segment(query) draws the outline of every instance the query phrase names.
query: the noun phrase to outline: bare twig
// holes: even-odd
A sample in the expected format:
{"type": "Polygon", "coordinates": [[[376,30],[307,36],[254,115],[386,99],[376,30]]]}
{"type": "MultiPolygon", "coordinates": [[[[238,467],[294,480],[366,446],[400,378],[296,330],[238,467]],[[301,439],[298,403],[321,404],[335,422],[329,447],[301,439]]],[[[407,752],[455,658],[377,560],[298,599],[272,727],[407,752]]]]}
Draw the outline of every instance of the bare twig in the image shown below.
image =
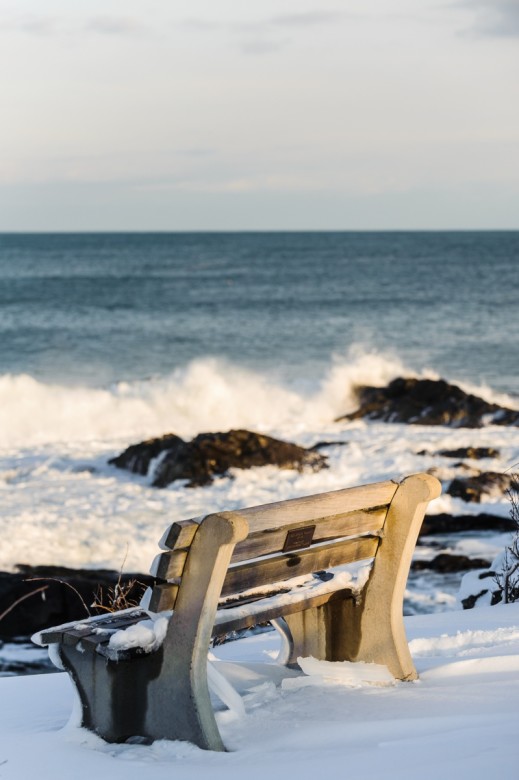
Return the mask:
{"type": "Polygon", "coordinates": [[[145,588],[143,583],[135,579],[131,579],[126,584],[122,585],[120,576],[114,587],[109,587],[105,593],[101,587],[99,587],[95,600],[91,607],[108,612],[114,612],[139,605],[139,600],[129,598],[130,593],[137,584],[145,588]]]}
{"type": "Polygon", "coordinates": [[[107,612],[114,612],[134,607],[139,605],[139,600],[135,599],[130,599],[129,596],[135,585],[139,585],[145,588],[144,584],[134,578],[123,584],[122,579],[124,567],[128,554],[128,545],[127,543],[125,554],[119,570],[118,578],[116,584],[112,587],[107,588],[105,593],[101,587],[99,587],[92,607],[107,612]]]}
{"type": "Polygon", "coordinates": [[[510,487],[506,492],[510,505],[510,517],[514,521],[516,528],[513,539],[509,545],[505,548],[503,560],[500,570],[495,572],[494,579],[501,592],[501,596],[503,603],[511,603],[519,600],[519,576],[517,573],[519,570],[519,475],[512,472],[512,479],[510,487]]]}
{"type": "Polygon", "coordinates": [[[77,589],[70,583],[66,581],[56,578],[51,577],[45,578],[41,577],[39,578],[29,578],[25,580],[26,582],[37,581],[57,582],[68,587],[77,595],[81,602],[88,616],[91,616],[91,613],[83,598],[77,589]]]}
{"type": "Polygon", "coordinates": [[[23,601],[48,589],[49,585],[43,586],[20,597],[16,600],[6,609],[0,614],[0,620],[1,620],[23,601]]]}

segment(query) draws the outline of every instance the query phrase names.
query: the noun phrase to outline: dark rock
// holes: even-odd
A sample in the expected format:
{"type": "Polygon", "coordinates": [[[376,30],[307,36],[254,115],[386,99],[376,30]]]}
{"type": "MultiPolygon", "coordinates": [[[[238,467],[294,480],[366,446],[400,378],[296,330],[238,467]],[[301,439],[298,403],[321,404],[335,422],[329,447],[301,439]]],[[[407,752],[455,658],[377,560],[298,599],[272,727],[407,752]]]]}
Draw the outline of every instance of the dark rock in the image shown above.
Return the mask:
{"type": "Polygon", "coordinates": [[[5,643],[0,642],[0,677],[20,675],[26,675],[48,673],[53,673],[58,671],[50,659],[46,648],[42,648],[38,651],[33,643],[14,641],[5,643]]]}
{"type": "Polygon", "coordinates": [[[169,434],[156,438],[152,439],[130,446],[120,455],[110,460],[109,463],[119,468],[128,470],[134,473],[146,476],[148,473],[151,461],[163,453],[180,447],[185,444],[184,440],[174,434],[169,434]]]}
{"type": "Polygon", "coordinates": [[[484,595],[488,591],[484,590],[477,594],[473,594],[466,598],[461,600],[461,602],[463,609],[470,609],[474,608],[479,598],[484,595]]]}
{"type": "Polygon", "coordinates": [[[327,465],[325,456],[297,445],[245,430],[232,430],[227,433],[204,433],[187,442],[174,435],[151,440],[130,447],[118,457],[108,461],[113,465],[146,475],[153,459],[158,458],[153,475],[153,486],[164,487],[176,480],[187,480],[189,487],[209,485],[215,476],[225,475],[232,468],[244,469],[258,466],[275,465],[281,468],[302,470],[306,466],[318,471],[327,465]]]}
{"type": "Polygon", "coordinates": [[[517,489],[519,485],[513,475],[496,472],[483,472],[477,475],[466,477],[458,477],[453,479],[446,491],[450,495],[456,498],[461,498],[463,501],[473,503],[480,503],[483,495],[488,495],[497,494],[501,495],[512,489],[517,489]]]}
{"type": "Polygon", "coordinates": [[[490,447],[462,447],[452,450],[447,449],[438,451],[438,455],[450,458],[461,458],[476,459],[495,458],[499,457],[500,453],[497,449],[490,447]]]}
{"type": "MultiPolygon", "coordinates": [[[[0,572],[0,615],[4,615],[0,620],[0,639],[10,639],[14,637],[29,637],[35,632],[51,626],[87,617],[88,613],[84,605],[90,609],[91,614],[99,614],[104,611],[91,607],[101,587],[105,595],[119,580],[119,573],[111,570],[75,570],[63,567],[18,565],[16,573],[0,572]],[[46,589],[36,593],[41,587],[46,589]]],[[[154,581],[149,575],[135,574],[123,574],[120,582],[124,586],[136,579],[137,583],[129,595],[133,602],[139,602],[145,588],[154,581]]]]}
{"type": "Polygon", "coordinates": [[[487,587],[482,587],[475,592],[464,597],[461,601],[463,609],[471,609],[475,607],[480,599],[485,596],[490,592],[491,596],[490,601],[491,606],[498,604],[502,601],[502,592],[495,581],[495,571],[488,569],[478,574],[477,579],[483,583],[486,579],[487,583],[487,587]],[[490,580],[493,582],[488,582],[490,580]]]}
{"type": "Polygon", "coordinates": [[[479,428],[485,424],[508,425],[519,425],[519,411],[509,409],[486,401],[476,396],[467,393],[457,386],[442,380],[407,378],[398,377],[385,387],[359,386],[357,391],[360,407],[354,412],[340,417],[337,421],[363,418],[388,422],[427,425],[448,425],[459,427],[479,428]]]}
{"type": "Polygon", "coordinates": [[[413,561],[412,566],[413,571],[430,570],[445,574],[474,569],[481,569],[488,568],[491,562],[487,560],[479,558],[470,558],[464,555],[458,555],[445,553],[441,553],[430,560],[423,560],[421,559],[413,561]]]}
{"type": "Polygon", "coordinates": [[[339,440],[341,441],[320,441],[312,445],[308,450],[313,451],[325,448],[336,446],[343,446],[348,445],[348,441],[339,440]]]}
{"type": "Polygon", "coordinates": [[[488,593],[488,589],[483,589],[476,594],[472,594],[465,598],[461,599],[461,602],[463,609],[471,609],[475,607],[480,598],[488,593]]]}
{"type": "Polygon", "coordinates": [[[450,482],[451,480],[460,476],[461,471],[465,477],[477,476],[483,473],[479,470],[474,468],[463,462],[458,462],[449,467],[438,466],[434,466],[428,469],[427,468],[427,473],[434,476],[442,482],[450,482]]]}
{"type": "Polygon", "coordinates": [[[454,516],[446,513],[441,513],[436,515],[427,515],[424,519],[420,533],[421,536],[427,536],[440,534],[487,531],[502,532],[508,533],[516,530],[516,525],[512,518],[505,516],[501,517],[487,513],[482,513],[475,515],[458,515],[454,516]]]}

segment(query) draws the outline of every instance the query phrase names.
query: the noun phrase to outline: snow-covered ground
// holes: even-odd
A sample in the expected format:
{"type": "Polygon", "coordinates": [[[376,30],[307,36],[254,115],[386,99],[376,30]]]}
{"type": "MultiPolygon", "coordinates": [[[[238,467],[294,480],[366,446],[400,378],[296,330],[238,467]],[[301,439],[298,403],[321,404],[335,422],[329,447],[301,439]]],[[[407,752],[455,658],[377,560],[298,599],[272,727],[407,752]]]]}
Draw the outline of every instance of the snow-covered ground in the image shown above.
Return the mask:
{"type": "Polygon", "coordinates": [[[309,676],[290,677],[283,682],[274,660],[278,639],[273,631],[217,647],[217,667],[241,692],[246,715],[223,709],[216,715],[229,753],[209,753],[186,743],[160,741],[150,746],[132,744],[110,745],[74,724],[75,695],[66,673],[0,679],[0,779],[9,780],[37,777],[41,780],[108,778],[115,780],[146,780],[210,778],[307,778],[343,776],[358,779],[411,780],[516,778],[519,770],[519,603],[406,618],[407,633],[420,678],[414,683],[361,682],[349,669],[333,668],[318,662],[305,665],[309,676]]]}

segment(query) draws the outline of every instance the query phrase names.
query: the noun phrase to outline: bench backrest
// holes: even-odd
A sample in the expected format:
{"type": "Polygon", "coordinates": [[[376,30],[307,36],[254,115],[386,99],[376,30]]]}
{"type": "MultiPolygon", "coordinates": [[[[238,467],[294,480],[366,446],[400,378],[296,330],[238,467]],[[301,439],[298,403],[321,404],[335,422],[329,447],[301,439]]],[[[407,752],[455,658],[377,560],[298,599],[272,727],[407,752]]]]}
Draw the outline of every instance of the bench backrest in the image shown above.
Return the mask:
{"type": "MultiPolygon", "coordinates": [[[[387,481],[224,513],[229,520],[238,519],[246,524],[246,535],[235,545],[221,590],[221,597],[225,598],[245,591],[347,563],[373,558],[376,554],[390,505],[398,486],[396,482],[387,481]]],[[[168,530],[161,541],[162,548],[166,550],[154,562],[151,573],[158,579],[151,596],[150,608],[154,611],[174,609],[192,542],[208,518],[175,522],[168,530]]]]}

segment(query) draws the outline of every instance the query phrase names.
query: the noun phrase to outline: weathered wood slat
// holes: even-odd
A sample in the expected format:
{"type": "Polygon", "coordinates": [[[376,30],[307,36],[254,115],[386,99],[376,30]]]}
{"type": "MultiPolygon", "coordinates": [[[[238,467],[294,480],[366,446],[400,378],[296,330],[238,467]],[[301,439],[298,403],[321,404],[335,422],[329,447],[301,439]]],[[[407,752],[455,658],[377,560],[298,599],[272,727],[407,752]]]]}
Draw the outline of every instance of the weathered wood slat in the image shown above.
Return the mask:
{"type": "Polygon", "coordinates": [[[169,583],[157,583],[153,588],[150,600],[149,610],[153,612],[160,612],[173,609],[175,605],[176,599],[178,592],[178,585],[169,583]]]}
{"type": "MultiPolygon", "coordinates": [[[[87,645],[95,648],[99,645],[104,644],[108,644],[111,634],[109,631],[98,634],[91,634],[85,637],[81,641],[84,648],[86,644],[87,645]]],[[[138,620],[134,622],[139,622],[138,620]]]]}
{"type": "MultiPolygon", "coordinates": [[[[343,537],[375,533],[383,527],[384,520],[387,513],[387,508],[383,507],[368,511],[347,513],[326,518],[316,525],[311,546],[343,537]]],[[[265,530],[248,537],[237,545],[233,554],[232,563],[248,560],[262,556],[277,553],[282,551],[288,532],[313,525],[310,521],[304,521],[293,526],[289,525],[272,531],[265,530]]],[[[150,570],[151,575],[163,580],[170,581],[181,577],[187,556],[187,550],[171,550],[156,557],[150,570]]]]}
{"type": "Polygon", "coordinates": [[[387,512],[387,507],[380,507],[369,511],[356,511],[330,516],[318,522],[310,519],[286,525],[274,530],[263,530],[254,532],[236,546],[232,559],[232,563],[238,562],[282,551],[289,530],[315,525],[315,530],[312,541],[312,545],[318,544],[347,536],[358,536],[368,533],[375,533],[382,529],[387,512]]]}
{"type": "MultiPolygon", "coordinates": [[[[41,643],[45,645],[59,642],[59,643],[63,642],[65,633],[67,633],[67,630],[62,628],[55,628],[43,631],[40,635],[41,643]]],[[[86,630],[81,633],[77,633],[75,641],[77,642],[81,636],[86,636],[91,630],[86,630]]]]}
{"type": "Polygon", "coordinates": [[[188,553],[186,550],[175,550],[173,551],[165,552],[156,557],[150,570],[151,575],[160,579],[170,581],[181,577],[183,572],[188,553]]]}
{"type": "Polygon", "coordinates": [[[341,515],[371,507],[387,506],[393,498],[397,488],[397,483],[389,481],[362,486],[350,488],[248,508],[238,511],[249,523],[249,535],[265,530],[297,525],[307,522],[319,523],[325,518],[341,515]]]}
{"type": "MultiPolygon", "coordinates": [[[[392,499],[398,484],[390,480],[357,487],[348,488],[327,493],[314,495],[247,508],[239,511],[249,524],[249,536],[265,530],[271,530],[282,527],[303,525],[312,522],[319,522],[323,519],[364,510],[368,507],[378,507],[387,506],[392,499]]],[[[202,518],[196,518],[173,523],[160,541],[161,550],[184,549],[190,546],[202,518]]]]}
{"type": "Polygon", "coordinates": [[[281,598],[278,604],[273,603],[275,599],[271,599],[267,607],[263,600],[247,605],[247,614],[237,615],[232,613],[232,608],[228,610],[222,609],[218,611],[213,631],[213,637],[222,636],[232,631],[237,631],[252,627],[258,624],[279,618],[290,614],[294,614],[302,610],[320,606],[331,601],[353,598],[354,592],[350,587],[315,595],[305,595],[303,590],[299,599],[296,592],[294,598],[287,602],[281,598]]]}
{"type": "Polygon", "coordinates": [[[159,548],[165,550],[184,549],[189,547],[199,526],[199,520],[195,519],[179,521],[174,523],[167,529],[159,543],[159,548]]]}
{"type": "Polygon", "coordinates": [[[289,553],[234,566],[228,569],[222,590],[222,596],[257,587],[340,565],[372,557],[376,554],[379,539],[368,536],[310,548],[297,553],[289,553]]]}
{"type": "Polygon", "coordinates": [[[102,632],[106,632],[123,629],[143,619],[148,619],[148,615],[145,610],[138,608],[130,608],[123,611],[90,617],[82,621],[80,620],[42,631],[40,635],[41,644],[49,644],[57,642],[63,642],[67,644],[75,644],[86,637],[94,635],[99,636],[102,632]]]}

